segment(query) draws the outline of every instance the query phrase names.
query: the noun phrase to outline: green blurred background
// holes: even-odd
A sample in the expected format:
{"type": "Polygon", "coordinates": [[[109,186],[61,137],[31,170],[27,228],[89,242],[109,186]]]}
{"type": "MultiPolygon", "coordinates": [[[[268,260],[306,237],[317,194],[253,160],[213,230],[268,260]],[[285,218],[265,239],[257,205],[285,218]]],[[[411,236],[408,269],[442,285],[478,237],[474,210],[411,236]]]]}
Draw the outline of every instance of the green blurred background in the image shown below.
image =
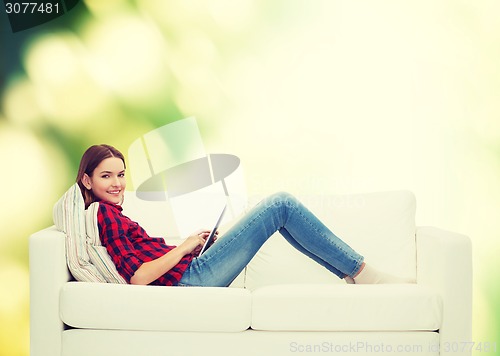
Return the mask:
{"type": "Polygon", "coordinates": [[[435,226],[469,235],[473,242],[474,266],[474,305],[473,338],[475,342],[496,342],[500,329],[499,251],[500,165],[500,2],[493,0],[393,1],[277,0],[88,0],[55,21],[16,34],[11,33],[5,12],[1,12],[0,139],[0,291],[0,355],[29,355],[29,294],[28,235],[52,224],[52,206],[74,180],[80,156],[90,144],[109,143],[126,152],[133,139],[159,126],[192,115],[196,116],[208,151],[233,153],[242,159],[249,196],[284,190],[299,194],[352,193],[399,189],[411,189],[417,196],[417,224],[435,226]]]}

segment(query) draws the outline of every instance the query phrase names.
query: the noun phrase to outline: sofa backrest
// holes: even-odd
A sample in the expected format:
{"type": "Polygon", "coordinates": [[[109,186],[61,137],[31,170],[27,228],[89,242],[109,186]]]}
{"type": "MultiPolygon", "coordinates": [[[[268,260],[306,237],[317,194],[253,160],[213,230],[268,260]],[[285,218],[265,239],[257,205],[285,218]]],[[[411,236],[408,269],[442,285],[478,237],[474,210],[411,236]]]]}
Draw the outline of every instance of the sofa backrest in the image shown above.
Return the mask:
{"type": "MultiPolygon", "coordinates": [[[[398,276],[415,278],[416,274],[415,213],[416,206],[414,194],[407,191],[394,191],[377,193],[349,195],[298,196],[299,200],[314,213],[339,237],[364,256],[366,262],[381,270],[398,276]]],[[[244,286],[252,290],[258,287],[275,284],[302,283],[345,283],[314,261],[295,250],[286,240],[276,233],[265,244],[247,267],[244,286]]]]}

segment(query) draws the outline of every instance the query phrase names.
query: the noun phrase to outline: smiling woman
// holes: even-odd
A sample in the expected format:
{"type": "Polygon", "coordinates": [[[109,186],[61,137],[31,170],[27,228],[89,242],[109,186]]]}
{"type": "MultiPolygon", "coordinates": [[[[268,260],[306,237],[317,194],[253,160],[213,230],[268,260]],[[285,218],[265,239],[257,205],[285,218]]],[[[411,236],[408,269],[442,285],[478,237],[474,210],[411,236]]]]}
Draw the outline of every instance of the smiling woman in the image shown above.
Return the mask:
{"type": "Polygon", "coordinates": [[[82,157],[76,181],[78,182],[83,195],[86,208],[93,202],[99,200],[109,201],[118,204],[122,203],[126,185],[125,172],[126,165],[122,153],[117,150],[113,147],[108,145],[94,145],[87,149],[82,157]]]}
{"type": "Polygon", "coordinates": [[[95,145],[87,149],[82,158],[77,178],[77,182],[81,190],[86,208],[98,201],[98,210],[96,215],[100,238],[118,271],[128,284],[176,285],[218,287],[229,286],[255,255],[268,238],[278,231],[290,244],[347,283],[356,284],[412,283],[413,279],[400,278],[380,272],[364,262],[364,257],[355,251],[331,231],[311,212],[290,194],[282,192],[274,194],[263,200],[243,216],[222,236],[224,243],[213,243],[214,247],[201,256],[200,250],[205,244],[211,231],[201,230],[192,234],[177,246],[167,245],[163,238],[150,237],[141,226],[121,213],[125,186],[125,158],[117,149],[107,145],[95,145]]]}

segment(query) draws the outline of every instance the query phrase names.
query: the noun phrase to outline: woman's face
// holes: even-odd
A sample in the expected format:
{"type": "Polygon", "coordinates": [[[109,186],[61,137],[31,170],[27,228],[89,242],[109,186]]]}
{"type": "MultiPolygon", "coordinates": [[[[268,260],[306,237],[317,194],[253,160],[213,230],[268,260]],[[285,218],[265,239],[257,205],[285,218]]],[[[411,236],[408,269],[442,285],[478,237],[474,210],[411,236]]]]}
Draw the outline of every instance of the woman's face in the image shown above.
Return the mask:
{"type": "Polygon", "coordinates": [[[124,162],[119,158],[115,157],[109,157],[111,158],[104,159],[95,169],[91,176],[85,174],[82,180],[83,183],[86,188],[92,191],[96,198],[118,204],[122,204],[124,192],[126,185],[124,162]]]}

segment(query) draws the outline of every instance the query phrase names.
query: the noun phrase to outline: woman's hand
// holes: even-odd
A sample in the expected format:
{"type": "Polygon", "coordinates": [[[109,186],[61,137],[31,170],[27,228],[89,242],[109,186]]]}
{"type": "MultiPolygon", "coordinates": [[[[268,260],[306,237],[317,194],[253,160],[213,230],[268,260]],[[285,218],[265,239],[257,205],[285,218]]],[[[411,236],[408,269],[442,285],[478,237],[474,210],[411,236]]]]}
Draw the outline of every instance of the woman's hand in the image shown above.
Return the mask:
{"type": "Polygon", "coordinates": [[[182,249],[183,253],[186,254],[193,253],[191,254],[197,255],[201,249],[206,239],[209,235],[211,231],[203,230],[199,230],[191,235],[185,239],[183,243],[178,246],[178,248],[182,249]]]}
{"type": "Polygon", "coordinates": [[[199,230],[184,240],[184,242],[176,247],[172,250],[161,257],[151,261],[143,263],[135,273],[130,280],[131,284],[138,284],[145,285],[152,282],[171,269],[186,255],[191,253],[196,256],[198,254],[206,240],[210,234],[210,231],[204,230],[199,230]]]}

